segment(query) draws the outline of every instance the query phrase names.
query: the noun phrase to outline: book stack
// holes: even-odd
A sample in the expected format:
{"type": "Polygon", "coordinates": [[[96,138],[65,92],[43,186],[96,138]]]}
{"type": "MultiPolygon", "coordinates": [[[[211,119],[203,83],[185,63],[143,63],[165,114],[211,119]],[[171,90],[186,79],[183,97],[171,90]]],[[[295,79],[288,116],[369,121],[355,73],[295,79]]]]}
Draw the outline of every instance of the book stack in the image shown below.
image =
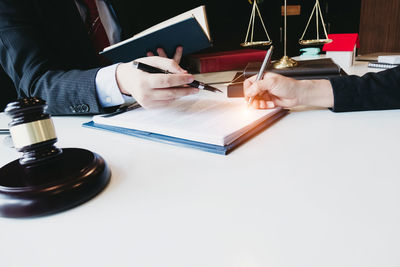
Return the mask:
{"type": "MultiPolygon", "coordinates": [[[[324,59],[319,59],[298,61],[298,65],[296,67],[283,69],[273,69],[271,65],[267,70],[276,73],[289,77],[300,80],[307,79],[328,79],[335,76],[346,75],[344,71],[336,64],[329,58],[322,58],[324,59]]],[[[243,72],[238,72],[234,79],[228,84],[227,89],[227,93],[228,97],[243,97],[243,84],[244,80],[252,76],[257,74],[261,66],[262,62],[249,62],[245,68],[243,72]]]]}
{"type": "Polygon", "coordinates": [[[386,56],[378,56],[378,60],[371,61],[368,63],[368,67],[373,68],[389,69],[392,68],[396,67],[400,65],[400,55],[390,55],[386,56]]]}
{"type": "Polygon", "coordinates": [[[371,68],[373,68],[388,69],[393,68],[399,66],[400,64],[383,63],[376,61],[372,61],[368,63],[368,67],[371,68]]]}

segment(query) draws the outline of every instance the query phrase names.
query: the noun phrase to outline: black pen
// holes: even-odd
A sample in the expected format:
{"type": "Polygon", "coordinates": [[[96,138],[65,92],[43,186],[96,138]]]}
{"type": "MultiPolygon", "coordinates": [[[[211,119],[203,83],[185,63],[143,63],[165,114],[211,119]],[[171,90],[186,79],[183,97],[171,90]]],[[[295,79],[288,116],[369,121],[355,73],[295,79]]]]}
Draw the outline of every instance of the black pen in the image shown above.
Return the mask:
{"type": "MultiPolygon", "coordinates": [[[[259,81],[262,77],[263,73],[270,63],[273,49],[273,48],[272,44],[271,46],[267,52],[262,64],[262,65],[258,73],[255,81],[259,81]]],[[[254,99],[254,97],[250,97],[248,101],[248,104],[251,105],[254,99]]]]}
{"type": "MultiPolygon", "coordinates": [[[[141,62],[133,61],[133,66],[138,69],[149,73],[160,73],[171,74],[171,72],[154,67],[141,62]]],[[[189,86],[200,89],[215,92],[221,92],[222,94],[222,91],[216,88],[209,85],[196,80],[192,81],[194,82],[188,84],[189,86]]]]}

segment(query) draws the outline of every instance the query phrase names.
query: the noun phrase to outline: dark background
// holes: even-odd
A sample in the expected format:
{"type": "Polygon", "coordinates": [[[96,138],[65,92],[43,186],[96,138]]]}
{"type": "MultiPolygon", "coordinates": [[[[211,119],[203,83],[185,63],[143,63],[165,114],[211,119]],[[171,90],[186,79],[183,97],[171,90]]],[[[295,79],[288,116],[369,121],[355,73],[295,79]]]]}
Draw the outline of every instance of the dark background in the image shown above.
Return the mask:
{"type": "MultiPolygon", "coordinates": [[[[121,23],[129,25],[129,33],[136,33],[164,20],[195,7],[201,5],[205,5],[210,29],[214,44],[212,48],[200,52],[231,50],[243,48],[240,45],[245,39],[246,34],[252,7],[248,0],[238,0],[230,1],[226,0],[218,1],[219,0],[163,1],[156,0],[151,2],[139,1],[116,1],[117,9],[122,10],[132,10],[132,16],[128,18],[125,15],[126,20],[121,23]],[[135,12],[135,10],[148,10],[144,12],[135,12]]],[[[320,0],[320,3],[328,33],[359,33],[359,27],[361,0],[320,0]]],[[[281,0],[262,0],[258,5],[269,35],[275,47],[273,59],[280,58],[283,53],[283,18],[281,15],[281,7],[285,1],[281,0]]],[[[303,47],[297,43],[302,34],[315,3],[315,0],[288,0],[287,5],[301,5],[301,14],[298,16],[287,16],[287,53],[290,57],[299,55],[299,49],[303,47]]],[[[258,36],[258,40],[265,40],[265,34],[263,34],[262,26],[256,17],[256,28],[258,36]]],[[[315,14],[307,32],[313,33],[311,37],[316,38],[315,25],[315,14]]],[[[253,39],[257,41],[257,36],[253,39]]]]}
{"type": "MultiPolygon", "coordinates": [[[[121,24],[126,27],[125,36],[131,36],[155,24],[200,5],[205,5],[213,43],[213,47],[200,52],[202,53],[239,49],[243,49],[240,45],[245,39],[252,6],[247,0],[186,0],[154,0],[150,1],[136,0],[109,0],[113,2],[121,20],[121,24]]],[[[320,3],[328,33],[354,33],[359,32],[359,27],[361,0],[320,0],[320,3]]],[[[275,48],[272,60],[279,59],[283,54],[283,18],[280,13],[284,0],[264,0],[259,2],[259,8],[268,32],[275,48]]],[[[301,5],[301,14],[297,16],[287,16],[287,55],[292,56],[298,56],[301,46],[297,43],[303,32],[316,0],[288,0],[287,5],[301,5]]],[[[10,80],[0,68],[0,111],[4,108],[6,104],[16,97],[15,90],[10,80]]],[[[262,31],[262,27],[256,17],[256,30],[254,40],[265,40],[265,36],[262,31]]],[[[315,24],[310,24],[309,30],[315,30],[315,24]]]]}

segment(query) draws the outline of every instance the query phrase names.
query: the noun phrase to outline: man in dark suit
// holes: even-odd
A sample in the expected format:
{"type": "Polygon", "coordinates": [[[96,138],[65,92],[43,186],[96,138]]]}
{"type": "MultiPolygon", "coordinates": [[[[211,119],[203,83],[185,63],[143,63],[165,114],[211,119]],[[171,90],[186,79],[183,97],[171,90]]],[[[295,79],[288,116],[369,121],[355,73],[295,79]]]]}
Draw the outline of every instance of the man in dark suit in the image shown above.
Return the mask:
{"type": "Polygon", "coordinates": [[[361,77],[355,75],[334,77],[329,80],[306,80],[300,81],[269,72],[264,75],[263,79],[256,81],[254,76],[245,81],[244,85],[246,100],[255,99],[251,104],[256,108],[274,108],[275,106],[288,107],[292,107],[300,105],[314,106],[331,108],[334,112],[394,109],[400,109],[400,66],[377,73],[368,73],[361,77]]]}
{"type": "MultiPolygon", "coordinates": [[[[163,77],[147,73],[131,68],[130,63],[124,63],[108,68],[103,65],[93,44],[88,26],[92,26],[99,22],[111,22],[117,29],[121,29],[119,39],[123,39],[128,36],[151,25],[152,21],[135,26],[134,22],[145,17],[137,10],[133,10],[120,18],[121,10],[127,9],[121,1],[92,0],[95,6],[99,7],[100,19],[85,25],[90,8],[85,0],[0,0],[0,64],[15,86],[18,97],[35,96],[46,100],[48,107],[47,111],[52,114],[100,113],[130,101],[128,96],[132,96],[141,104],[146,107],[161,105],[188,94],[197,93],[197,89],[182,87],[178,89],[172,88],[193,81],[193,76],[184,72],[177,63],[166,58],[154,57],[141,59],[141,61],[177,73],[163,77]],[[111,85],[117,88],[119,96],[115,98],[115,88],[111,98],[108,91],[111,85]],[[127,23],[134,13],[137,17],[132,24],[127,23]],[[110,82],[104,82],[103,76],[115,79],[110,82]],[[123,21],[128,25],[120,25],[123,21]]],[[[11,91],[2,87],[0,91],[0,96],[8,95],[11,91]]],[[[113,40],[110,36],[116,36],[114,26],[114,34],[106,32],[111,45],[113,40]]],[[[177,50],[177,61],[179,61],[181,51],[177,50]]]]}
{"type": "Polygon", "coordinates": [[[17,97],[16,91],[12,81],[0,66],[0,112],[2,111],[9,102],[14,101],[17,97]]]}

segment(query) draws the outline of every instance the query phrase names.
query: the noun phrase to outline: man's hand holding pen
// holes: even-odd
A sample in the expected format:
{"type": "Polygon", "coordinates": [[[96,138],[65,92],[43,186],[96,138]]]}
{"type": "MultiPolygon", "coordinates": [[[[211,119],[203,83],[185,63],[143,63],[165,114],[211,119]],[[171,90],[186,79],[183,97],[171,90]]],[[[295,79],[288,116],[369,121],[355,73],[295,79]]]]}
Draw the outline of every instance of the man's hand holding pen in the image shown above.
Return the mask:
{"type": "Polygon", "coordinates": [[[201,90],[207,90],[215,92],[223,92],[216,88],[195,80],[192,74],[187,73],[187,71],[181,68],[176,61],[163,57],[154,56],[152,57],[141,58],[132,62],[119,64],[116,73],[116,80],[121,93],[132,96],[143,108],[153,108],[166,105],[175,100],[184,96],[197,93],[201,90]]]}
{"type": "Polygon", "coordinates": [[[155,67],[169,70],[173,74],[158,74],[148,73],[135,68],[131,62],[118,64],[116,74],[116,78],[118,86],[123,94],[130,95],[142,106],[145,108],[153,108],[166,105],[175,100],[186,95],[195,94],[199,92],[199,89],[186,86],[186,84],[193,82],[194,78],[192,74],[188,74],[185,70],[180,67],[176,61],[167,58],[154,56],[137,59],[139,61],[155,67]]]}
{"type": "MultiPolygon", "coordinates": [[[[173,72],[155,67],[144,63],[139,61],[133,61],[132,63],[135,68],[148,73],[154,73],[169,74],[173,74],[173,72]]],[[[214,92],[218,92],[222,93],[222,91],[216,88],[202,82],[195,80],[191,81],[193,82],[187,83],[188,86],[196,88],[203,90],[206,90],[214,92]]]]}

